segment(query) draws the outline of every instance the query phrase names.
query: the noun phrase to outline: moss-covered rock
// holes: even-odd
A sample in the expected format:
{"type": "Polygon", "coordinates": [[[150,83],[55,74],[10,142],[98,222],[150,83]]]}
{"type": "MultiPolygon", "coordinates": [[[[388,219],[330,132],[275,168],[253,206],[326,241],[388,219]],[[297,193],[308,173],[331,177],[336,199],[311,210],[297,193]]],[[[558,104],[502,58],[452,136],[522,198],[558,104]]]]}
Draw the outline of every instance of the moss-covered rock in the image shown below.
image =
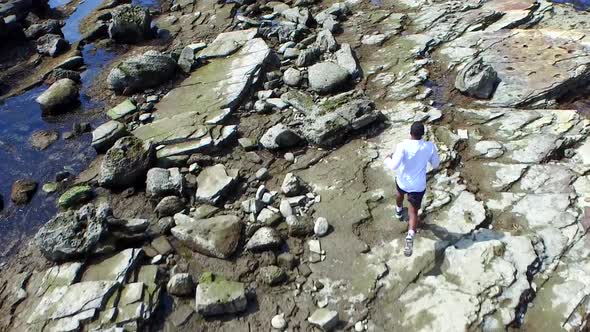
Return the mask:
{"type": "Polygon", "coordinates": [[[71,188],[61,195],[58,201],[58,206],[65,209],[72,207],[72,206],[84,203],[91,199],[93,195],[93,191],[91,187],[87,185],[82,185],[80,186],[76,186],[71,188]]]}

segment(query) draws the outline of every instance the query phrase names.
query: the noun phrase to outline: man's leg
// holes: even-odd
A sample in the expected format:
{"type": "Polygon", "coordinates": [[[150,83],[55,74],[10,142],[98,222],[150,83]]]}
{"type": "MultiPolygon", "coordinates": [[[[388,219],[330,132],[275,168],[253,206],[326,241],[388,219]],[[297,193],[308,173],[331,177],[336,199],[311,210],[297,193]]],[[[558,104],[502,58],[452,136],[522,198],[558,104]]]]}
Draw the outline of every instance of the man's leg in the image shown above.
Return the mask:
{"type": "Polygon", "coordinates": [[[409,203],[409,220],[408,233],[406,237],[406,242],[404,250],[404,255],[408,257],[412,255],[413,249],[413,240],[416,233],[417,228],[419,221],[418,212],[420,208],[422,199],[424,193],[408,193],[410,205],[409,203]]]}
{"type": "Polygon", "coordinates": [[[418,214],[419,208],[415,207],[414,204],[410,203],[409,206],[409,225],[408,232],[411,233],[415,234],[419,220],[418,219],[418,214]]]}
{"type": "Polygon", "coordinates": [[[396,196],[396,202],[395,213],[397,218],[401,220],[403,217],[403,213],[402,215],[403,210],[403,206],[404,194],[398,190],[396,196]]]}

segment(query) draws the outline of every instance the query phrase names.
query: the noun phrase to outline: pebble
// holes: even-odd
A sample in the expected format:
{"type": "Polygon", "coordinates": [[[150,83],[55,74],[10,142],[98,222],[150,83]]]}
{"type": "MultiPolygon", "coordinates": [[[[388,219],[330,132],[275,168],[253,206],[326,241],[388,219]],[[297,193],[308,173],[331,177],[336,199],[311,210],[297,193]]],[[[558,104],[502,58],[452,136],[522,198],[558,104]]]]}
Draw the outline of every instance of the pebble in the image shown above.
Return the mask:
{"type": "Polygon", "coordinates": [[[271,326],[275,329],[279,330],[283,330],[287,327],[287,323],[284,317],[284,314],[280,314],[275,316],[274,316],[271,321],[271,326]]]}
{"type": "Polygon", "coordinates": [[[360,332],[364,331],[364,325],[362,321],[358,321],[355,325],[354,328],[356,332],[360,332]]]}
{"type": "Polygon", "coordinates": [[[267,168],[262,168],[258,170],[255,175],[258,180],[264,180],[268,178],[269,172],[267,168]]]}
{"type": "Polygon", "coordinates": [[[315,235],[321,237],[325,236],[328,232],[329,228],[329,224],[326,218],[320,217],[316,219],[314,226],[314,231],[315,235]]]}
{"type": "Polygon", "coordinates": [[[151,263],[152,264],[156,265],[161,263],[163,259],[163,256],[159,254],[152,258],[151,263]]]}
{"type": "Polygon", "coordinates": [[[284,159],[289,162],[294,162],[295,158],[294,154],[289,152],[284,154],[284,159]]]}

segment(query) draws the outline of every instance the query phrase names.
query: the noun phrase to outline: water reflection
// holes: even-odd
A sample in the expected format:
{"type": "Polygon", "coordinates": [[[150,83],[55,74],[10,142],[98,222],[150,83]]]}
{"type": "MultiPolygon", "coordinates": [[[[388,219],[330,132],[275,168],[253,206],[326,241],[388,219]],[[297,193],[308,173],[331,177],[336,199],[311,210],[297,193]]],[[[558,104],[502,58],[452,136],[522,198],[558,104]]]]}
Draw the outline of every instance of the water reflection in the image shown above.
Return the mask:
{"type": "Polygon", "coordinates": [[[575,9],[580,10],[587,10],[590,6],[590,0],[552,0],[552,2],[557,3],[565,4],[569,4],[573,5],[575,9]]]}

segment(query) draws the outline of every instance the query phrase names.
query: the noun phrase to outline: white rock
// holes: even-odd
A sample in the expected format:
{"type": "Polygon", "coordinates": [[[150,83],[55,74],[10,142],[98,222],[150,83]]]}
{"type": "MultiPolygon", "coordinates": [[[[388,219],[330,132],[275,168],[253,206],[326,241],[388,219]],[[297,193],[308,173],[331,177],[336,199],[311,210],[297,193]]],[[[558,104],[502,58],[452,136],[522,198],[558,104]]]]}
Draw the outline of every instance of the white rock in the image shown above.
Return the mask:
{"type": "Polygon", "coordinates": [[[324,331],[328,331],[332,329],[337,325],[338,321],[338,312],[325,309],[318,309],[307,319],[310,323],[319,327],[324,331]]]}
{"type": "Polygon", "coordinates": [[[282,216],[285,218],[289,217],[289,216],[293,215],[293,211],[291,205],[288,200],[283,199],[280,203],[279,208],[280,211],[282,216]]]}
{"type": "Polygon", "coordinates": [[[280,314],[274,316],[271,321],[271,326],[275,329],[279,330],[283,330],[287,327],[287,323],[284,317],[284,314],[280,314]]]}
{"type": "Polygon", "coordinates": [[[317,236],[321,237],[327,234],[330,225],[329,224],[326,218],[320,217],[316,219],[314,226],[314,232],[317,236]]]}
{"type": "Polygon", "coordinates": [[[358,321],[355,325],[354,327],[356,332],[361,332],[365,330],[364,325],[362,321],[358,321]]]}
{"type": "Polygon", "coordinates": [[[267,168],[262,168],[258,170],[255,175],[258,180],[266,180],[264,179],[268,178],[269,173],[267,168]]]}
{"type": "Polygon", "coordinates": [[[319,240],[309,240],[308,243],[309,248],[311,252],[319,254],[322,254],[321,245],[319,240]]]}

